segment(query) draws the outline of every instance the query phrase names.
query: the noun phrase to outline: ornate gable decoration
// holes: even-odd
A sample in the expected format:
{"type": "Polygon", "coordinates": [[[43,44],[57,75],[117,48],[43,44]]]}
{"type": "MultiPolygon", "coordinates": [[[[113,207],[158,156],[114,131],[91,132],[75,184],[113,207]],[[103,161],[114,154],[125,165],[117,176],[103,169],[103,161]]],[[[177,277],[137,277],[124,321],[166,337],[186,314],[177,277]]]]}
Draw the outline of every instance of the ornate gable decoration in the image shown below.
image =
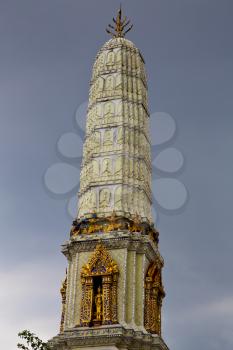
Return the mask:
{"type": "Polygon", "coordinates": [[[95,250],[88,263],[83,266],[81,272],[81,276],[83,277],[99,275],[112,274],[118,273],[118,268],[117,264],[113,261],[107,250],[102,244],[98,244],[95,250]]]}

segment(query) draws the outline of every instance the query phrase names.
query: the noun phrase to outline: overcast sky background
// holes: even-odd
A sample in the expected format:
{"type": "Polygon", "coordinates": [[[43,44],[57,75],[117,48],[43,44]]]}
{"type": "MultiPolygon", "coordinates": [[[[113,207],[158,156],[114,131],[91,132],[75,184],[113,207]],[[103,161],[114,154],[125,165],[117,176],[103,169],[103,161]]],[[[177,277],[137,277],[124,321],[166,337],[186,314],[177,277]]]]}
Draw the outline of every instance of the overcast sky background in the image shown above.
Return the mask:
{"type": "MultiPolygon", "coordinates": [[[[174,215],[161,214],[159,219],[160,249],[165,260],[164,281],[167,294],[164,304],[163,336],[170,348],[180,350],[233,350],[233,286],[232,269],[233,217],[233,164],[232,160],[233,142],[233,50],[232,46],[233,24],[233,0],[148,0],[144,1],[122,0],[123,8],[134,24],[134,28],[128,36],[142,52],[145,58],[149,81],[150,110],[167,112],[176,120],[177,130],[175,145],[185,156],[185,167],[179,178],[189,190],[189,201],[181,213],[174,215]]],[[[0,232],[1,236],[0,291],[0,348],[6,350],[16,350],[17,332],[27,327],[46,340],[57,334],[60,320],[60,283],[65,271],[66,261],[60,252],[60,244],[68,237],[71,221],[65,210],[65,201],[50,197],[43,187],[43,174],[50,165],[58,161],[56,142],[62,133],[74,130],[74,113],[78,105],[87,99],[92,65],[97,51],[108,38],[104,30],[119,5],[119,1],[95,0],[0,0],[0,185],[0,232]]]]}

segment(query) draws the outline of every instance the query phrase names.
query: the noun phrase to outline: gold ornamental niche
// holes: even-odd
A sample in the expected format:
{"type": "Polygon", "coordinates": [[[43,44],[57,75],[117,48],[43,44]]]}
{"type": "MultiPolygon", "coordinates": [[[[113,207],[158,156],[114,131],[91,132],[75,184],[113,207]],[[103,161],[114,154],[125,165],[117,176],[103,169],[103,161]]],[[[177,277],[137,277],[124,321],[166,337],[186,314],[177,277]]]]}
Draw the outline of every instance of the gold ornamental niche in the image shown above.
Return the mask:
{"type": "Polygon", "coordinates": [[[161,316],[162,300],[165,296],[164,287],[163,289],[161,272],[163,265],[162,261],[157,260],[149,265],[145,279],[145,308],[144,321],[145,329],[149,332],[155,334],[161,335],[161,316]]]}
{"type": "Polygon", "coordinates": [[[81,272],[82,293],[81,300],[81,309],[80,326],[86,326],[90,327],[94,326],[114,324],[118,323],[117,314],[117,283],[119,271],[116,263],[112,259],[108,251],[102,244],[98,244],[88,263],[83,266],[81,272]]]}

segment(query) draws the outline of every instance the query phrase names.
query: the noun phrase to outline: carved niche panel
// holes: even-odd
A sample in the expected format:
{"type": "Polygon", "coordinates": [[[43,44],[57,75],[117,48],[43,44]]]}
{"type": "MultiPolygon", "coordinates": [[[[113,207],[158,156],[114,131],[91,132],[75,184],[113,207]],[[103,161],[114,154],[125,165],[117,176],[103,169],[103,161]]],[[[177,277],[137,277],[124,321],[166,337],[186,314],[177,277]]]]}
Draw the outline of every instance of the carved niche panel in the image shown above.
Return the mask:
{"type": "Polygon", "coordinates": [[[115,89],[118,90],[122,90],[123,85],[122,82],[122,76],[120,73],[116,75],[115,80],[115,89]]]}
{"type": "Polygon", "coordinates": [[[80,209],[82,212],[84,214],[88,212],[92,212],[96,207],[96,194],[94,190],[88,190],[81,198],[80,209]]]}
{"type": "Polygon", "coordinates": [[[94,131],[92,134],[90,143],[90,147],[92,151],[97,152],[99,151],[101,142],[101,133],[98,131],[94,131]]]}
{"type": "Polygon", "coordinates": [[[97,62],[97,67],[100,69],[98,70],[102,70],[104,68],[106,56],[106,53],[101,53],[98,58],[96,62],[97,62]]]}
{"type": "Polygon", "coordinates": [[[117,311],[117,283],[119,271],[116,263],[112,259],[108,251],[102,244],[98,244],[87,264],[82,267],[81,274],[82,291],[81,300],[81,310],[80,325],[89,327],[96,326],[114,324],[118,322],[117,311]]]}
{"type": "Polygon", "coordinates": [[[111,202],[111,192],[108,188],[104,188],[99,191],[99,208],[104,209],[108,208],[110,206],[111,202]]]}
{"type": "Polygon", "coordinates": [[[116,114],[117,116],[121,116],[122,118],[123,110],[123,104],[121,100],[118,100],[116,106],[116,114]]]}
{"type": "Polygon", "coordinates": [[[124,134],[123,127],[121,126],[117,128],[117,137],[116,141],[118,145],[122,145],[124,142],[124,134]]]}
{"type": "Polygon", "coordinates": [[[114,209],[118,210],[122,210],[122,205],[123,195],[123,191],[122,186],[118,186],[115,190],[114,197],[114,209]]]}
{"type": "Polygon", "coordinates": [[[107,176],[111,176],[112,174],[112,159],[110,158],[104,158],[102,162],[102,176],[106,177],[107,176]]]}
{"type": "Polygon", "coordinates": [[[113,51],[109,51],[107,54],[107,58],[106,63],[108,69],[111,69],[113,66],[115,62],[115,56],[113,51]]]}
{"type": "Polygon", "coordinates": [[[108,123],[111,122],[114,116],[115,110],[115,104],[113,102],[109,101],[105,103],[104,106],[103,114],[104,118],[104,123],[108,123]]]}
{"type": "Polygon", "coordinates": [[[119,50],[115,50],[116,64],[117,66],[121,66],[122,60],[122,54],[121,49],[119,50]]]}
{"type": "Polygon", "coordinates": [[[106,150],[110,150],[112,148],[113,144],[114,130],[111,128],[107,129],[105,129],[104,133],[103,142],[103,146],[108,149],[104,149],[106,150]]]}
{"type": "Polygon", "coordinates": [[[98,77],[96,80],[95,85],[95,95],[96,93],[95,97],[98,97],[98,94],[103,91],[104,85],[104,79],[102,77],[98,77]]]}
{"type": "Polygon", "coordinates": [[[103,112],[102,103],[97,103],[96,106],[96,117],[98,118],[102,118],[103,116],[103,112]]]}
{"type": "Polygon", "coordinates": [[[105,80],[104,86],[104,90],[109,91],[113,90],[114,88],[114,76],[112,75],[108,75],[105,80]]]}
{"type": "Polygon", "coordinates": [[[94,178],[94,179],[99,177],[99,161],[97,160],[93,160],[92,163],[92,174],[94,178]]]}
{"type": "Polygon", "coordinates": [[[165,296],[164,289],[162,283],[161,271],[163,266],[161,262],[157,259],[156,261],[151,263],[148,268],[145,279],[145,304],[144,321],[144,325],[147,331],[151,333],[161,335],[161,314],[162,300],[165,296]]]}
{"type": "Polygon", "coordinates": [[[114,175],[115,177],[122,176],[123,174],[123,157],[119,156],[121,157],[117,157],[115,161],[115,170],[114,175]]]}

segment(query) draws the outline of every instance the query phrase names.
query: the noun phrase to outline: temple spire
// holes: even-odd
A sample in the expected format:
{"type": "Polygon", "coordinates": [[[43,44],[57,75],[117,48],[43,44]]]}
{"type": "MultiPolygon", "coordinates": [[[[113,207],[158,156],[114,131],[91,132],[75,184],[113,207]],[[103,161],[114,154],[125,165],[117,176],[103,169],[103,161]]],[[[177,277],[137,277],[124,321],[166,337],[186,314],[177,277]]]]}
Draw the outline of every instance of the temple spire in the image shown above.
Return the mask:
{"type": "Polygon", "coordinates": [[[106,28],[106,32],[115,38],[120,37],[124,37],[126,33],[130,31],[132,29],[133,25],[132,23],[128,28],[128,26],[130,23],[130,21],[125,15],[123,19],[122,18],[122,13],[121,4],[120,7],[118,11],[117,16],[115,19],[113,16],[113,19],[114,25],[108,24],[108,28],[106,28]],[[111,31],[112,29],[113,31],[113,32],[111,31]],[[108,29],[110,28],[111,30],[108,29]]]}
{"type": "Polygon", "coordinates": [[[129,40],[124,38],[125,33],[130,30],[129,20],[123,16],[120,8],[111,30],[106,29],[114,38],[104,44],[96,56],[91,79],[86,124],[86,131],[80,175],[79,201],[77,217],[73,222],[69,240],[62,245],[62,251],[68,260],[68,272],[61,289],[62,299],[62,310],[60,334],[48,342],[51,350],[91,349],[96,350],[104,349],[127,350],[137,349],[144,350],[169,350],[161,337],[161,315],[162,301],[165,295],[162,280],[163,261],[158,248],[158,238],[159,234],[154,225],[152,215],[152,169],[147,83],[144,59],[138,48],[129,40]]]}

